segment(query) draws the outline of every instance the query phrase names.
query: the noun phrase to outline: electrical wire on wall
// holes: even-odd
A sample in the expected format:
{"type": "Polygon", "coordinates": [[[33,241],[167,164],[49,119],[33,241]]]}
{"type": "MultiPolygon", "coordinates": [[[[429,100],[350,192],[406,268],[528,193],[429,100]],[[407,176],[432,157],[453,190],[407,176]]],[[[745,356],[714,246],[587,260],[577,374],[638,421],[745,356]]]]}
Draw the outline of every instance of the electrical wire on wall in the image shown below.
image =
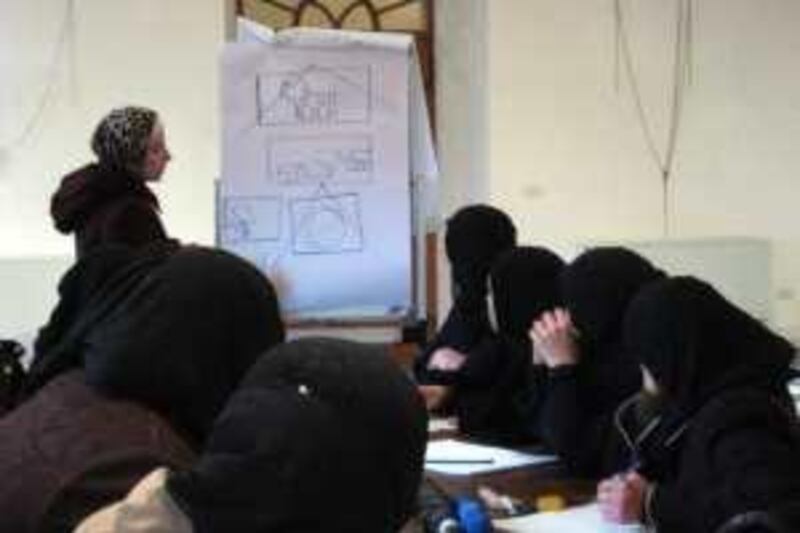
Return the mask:
{"type": "Polygon", "coordinates": [[[694,0],[677,0],[674,34],[673,66],[671,84],[671,93],[666,141],[664,148],[660,150],[654,134],[652,122],[649,118],[644,105],[640,86],[633,59],[628,27],[629,23],[625,13],[623,0],[614,0],[615,46],[615,86],[618,91],[623,77],[631,92],[636,115],[648,154],[658,170],[662,187],[662,220],[664,237],[669,236],[670,226],[670,188],[674,166],[679,132],[684,110],[686,91],[693,81],[694,0]]]}
{"type": "Polygon", "coordinates": [[[71,71],[74,70],[73,58],[66,51],[74,49],[75,23],[75,0],[65,0],[64,13],[58,26],[58,30],[44,75],[44,81],[37,93],[32,109],[15,134],[10,135],[7,139],[0,138],[0,156],[9,154],[31,139],[42,124],[47,110],[55,93],[60,71],[60,63],[67,56],[71,65],[71,71]]]}

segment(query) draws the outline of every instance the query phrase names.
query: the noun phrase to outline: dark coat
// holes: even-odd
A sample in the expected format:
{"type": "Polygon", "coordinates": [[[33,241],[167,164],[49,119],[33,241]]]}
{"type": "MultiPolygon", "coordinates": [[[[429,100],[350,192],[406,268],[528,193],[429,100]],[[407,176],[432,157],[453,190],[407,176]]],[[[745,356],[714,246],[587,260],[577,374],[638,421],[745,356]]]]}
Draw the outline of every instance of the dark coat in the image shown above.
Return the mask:
{"type": "MultiPolygon", "coordinates": [[[[636,296],[625,319],[625,343],[651,374],[659,390],[652,398],[657,405],[654,429],[632,441],[639,471],[656,485],[647,507],[648,517],[661,532],[699,533],[713,531],[737,516],[749,513],[767,513],[795,505],[800,499],[800,428],[785,385],[795,350],[791,344],[721,296],[712,286],[692,277],[677,277],[652,284],[636,296]]],[[[796,521],[787,531],[800,531],[800,521],[796,521]]]]}
{"type": "Polygon", "coordinates": [[[557,255],[541,247],[520,246],[502,253],[492,266],[489,276],[497,331],[488,335],[467,353],[467,360],[457,375],[453,402],[461,431],[466,434],[507,444],[520,444],[537,440],[539,411],[545,390],[546,368],[532,363],[532,347],[528,332],[533,320],[543,312],[560,304],[558,281],[564,264],[557,255]]]}
{"type": "Polygon", "coordinates": [[[514,247],[516,240],[516,230],[510,218],[500,210],[487,205],[478,204],[465,207],[456,212],[447,222],[445,238],[445,251],[450,263],[453,288],[453,304],[440,330],[414,363],[414,372],[417,380],[423,383],[452,384],[458,379],[452,373],[428,370],[427,365],[434,352],[441,347],[450,347],[461,352],[468,352],[492,334],[486,302],[489,271],[494,261],[501,253],[514,247]]]}
{"type": "Polygon", "coordinates": [[[457,373],[429,369],[427,366],[436,350],[443,347],[449,347],[464,353],[468,354],[484,341],[490,341],[495,337],[489,320],[485,293],[466,292],[460,294],[456,299],[444,323],[434,338],[414,361],[414,374],[418,382],[425,384],[455,385],[458,380],[457,373]]]}
{"type": "Polygon", "coordinates": [[[544,441],[565,463],[570,471],[581,476],[600,477],[619,471],[627,465],[628,453],[614,430],[613,418],[619,403],[639,391],[641,380],[638,360],[622,345],[622,321],[629,303],[641,288],[665,275],[644,258],[629,250],[618,247],[601,247],[587,250],[565,268],[562,283],[563,299],[578,333],[580,359],[577,365],[559,367],[550,371],[541,418],[541,430],[544,441]]]}
{"type": "MultiPolygon", "coordinates": [[[[722,395],[709,402],[689,421],[674,461],[674,468],[666,472],[656,484],[647,506],[647,516],[660,533],[710,533],[735,516],[748,512],[779,510],[784,504],[800,501],[800,433],[795,416],[782,401],[761,391],[743,389],[722,395]]],[[[800,531],[800,522],[796,521],[788,531],[800,531]]]]}
{"type": "Polygon", "coordinates": [[[51,200],[51,214],[55,227],[64,234],[75,233],[76,251],[78,257],[82,257],[98,246],[109,244],[121,244],[136,247],[168,238],[160,219],[158,199],[141,179],[119,170],[112,170],[97,164],[89,164],[64,177],[51,200]]]}
{"type": "Polygon", "coordinates": [[[548,370],[539,417],[539,430],[546,445],[560,457],[570,472],[580,476],[597,478],[614,473],[627,466],[630,453],[614,430],[614,415],[618,406],[639,389],[641,380],[637,367],[627,364],[627,360],[610,357],[601,365],[588,365],[584,363],[573,366],[564,366],[548,370]]]}
{"type": "Polygon", "coordinates": [[[161,416],[137,403],[112,399],[97,392],[87,385],[82,371],[75,370],[63,374],[51,381],[27,402],[0,420],[0,531],[19,533],[71,531],[82,519],[96,510],[124,496],[143,477],[154,468],[164,465],[176,468],[187,468],[196,458],[190,447],[161,416]]]}
{"type": "Polygon", "coordinates": [[[532,365],[530,343],[500,337],[496,337],[482,343],[470,352],[468,361],[460,373],[453,400],[454,413],[457,418],[460,432],[487,441],[508,445],[529,444],[540,440],[539,417],[547,383],[547,369],[541,365],[532,365]]]}

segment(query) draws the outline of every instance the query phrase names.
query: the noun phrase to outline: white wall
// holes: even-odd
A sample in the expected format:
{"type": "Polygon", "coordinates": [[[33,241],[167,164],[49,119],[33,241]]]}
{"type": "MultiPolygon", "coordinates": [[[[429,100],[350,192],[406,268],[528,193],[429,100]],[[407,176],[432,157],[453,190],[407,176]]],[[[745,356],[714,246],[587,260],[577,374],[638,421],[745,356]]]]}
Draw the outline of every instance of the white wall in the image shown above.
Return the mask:
{"type": "Polygon", "coordinates": [[[488,193],[488,152],[486,148],[489,141],[487,128],[488,110],[488,96],[483,83],[487,77],[487,33],[485,28],[487,11],[486,0],[437,0],[435,18],[435,38],[436,111],[438,156],[443,177],[441,192],[441,211],[445,216],[459,206],[486,197],[488,193]]]}
{"type": "MultiPolygon", "coordinates": [[[[486,23],[488,11],[487,0],[435,0],[435,51],[437,152],[440,168],[440,213],[443,220],[461,205],[488,200],[489,188],[488,94],[486,87],[488,72],[488,34],[486,23]]],[[[450,305],[450,288],[449,267],[445,257],[441,230],[437,262],[439,320],[443,320],[450,305]]]]}
{"type": "Polygon", "coordinates": [[[173,159],[161,184],[154,186],[162,202],[164,220],[169,233],[183,240],[207,243],[213,242],[213,180],[218,172],[218,110],[217,53],[224,34],[223,2],[206,0],[4,0],[0,1],[0,225],[0,256],[26,256],[70,254],[73,241],[53,231],[48,213],[49,198],[63,174],[91,160],[88,140],[97,121],[111,108],[131,103],[153,107],[162,114],[173,159]],[[36,129],[21,144],[14,141],[38,106],[50,71],[54,82],[36,129]],[[66,22],[66,39],[58,40],[68,6],[72,5],[73,17],[66,22]]]}
{"type": "MultiPolygon", "coordinates": [[[[615,89],[613,3],[609,0],[503,0],[488,3],[487,39],[488,75],[485,84],[488,101],[489,167],[487,199],[508,210],[519,224],[523,240],[548,244],[563,251],[572,251],[578,242],[662,238],[661,191],[659,176],[645,149],[629,91],[615,89]]],[[[777,325],[795,335],[800,331],[800,227],[796,217],[800,170],[800,75],[796,69],[800,43],[800,3],[795,0],[695,0],[693,85],[688,89],[683,126],[679,139],[671,204],[670,237],[743,236],[769,239],[773,246],[773,316],[777,325]]],[[[625,0],[633,52],[641,84],[643,99],[663,151],[668,111],[676,0],[625,0]]]]}

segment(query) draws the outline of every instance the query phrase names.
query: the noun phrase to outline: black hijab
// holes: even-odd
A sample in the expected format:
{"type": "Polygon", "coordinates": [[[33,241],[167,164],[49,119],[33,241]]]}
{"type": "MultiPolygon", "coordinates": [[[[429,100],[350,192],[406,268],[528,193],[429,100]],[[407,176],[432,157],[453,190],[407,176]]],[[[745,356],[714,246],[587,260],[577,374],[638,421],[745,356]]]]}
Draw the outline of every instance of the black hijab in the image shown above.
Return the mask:
{"type": "Polygon", "coordinates": [[[325,339],[305,339],[278,346],[258,359],[215,423],[202,459],[190,471],[173,475],[168,482],[168,489],[189,516],[197,533],[240,531],[278,531],[376,533],[398,531],[412,513],[422,470],[427,434],[426,408],[411,382],[381,348],[341,340],[325,339]]]}
{"type": "Polygon", "coordinates": [[[618,343],[622,333],[622,322],[627,306],[640,288],[652,281],[663,277],[664,273],[656,268],[647,260],[631,250],[621,247],[598,247],[586,251],[580,255],[565,269],[562,284],[564,300],[580,336],[582,345],[588,345],[588,355],[609,345],[618,343]]]}
{"type": "Polygon", "coordinates": [[[90,385],[108,394],[144,403],[163,415],[196,444],[202,443],[212,423],[232,391],[258,355],[284,338],[284,330],[274,289],[266,277],[244,260],[222,251],[200,247],[182,247],[161,245],[141,250],[116,248],[112,251],[100,252],[81,262],[62,282],[62,303],[37,344],[38,352],[27,387],[27,393],[32,394],[54,377],[72,368],[82,367],[90,385]]]}
{"type": "Polygon", "coordinates": [[[26,379],[20,400],[24,400],[63,372],[82,366],[84,343],[85,336],[102,321],[107,313],[127,299],[142,281],[165,262],[180,248],[175,241],[157,241],[140,249],[118,244],[111,244],[97,248],[80,257],[61,278],[58,285],[59,299],[49,318],[48,323],[40,329],[34,344],[34,354],[26,379]]]}
{"type": "Polygon", "coordinates": [[[665,401],[684,414],[690,414],[712,397],[728,389],[740,387],[753,387],[782,394],[790,362],[794,355],[794,348],[787,340],[773,333],[758,321],[728,301],[710,285],[693,277],[678,277],[656,283],[643,290],[632,303],[625,321],[625,342],[628,349],[648,369],[663,392],[665,401]]]}
{"type": "Polygon", "coordinates": [[[440,347],[447,346],[466,353],[491,333],[486,302],[489,269],[497,256],[502,252],[513,247],[516,241],[516,230],[511,220],[505,213],[487,205],[472,205],[460,209],[448,220],[445,238],[446,253],[450,263],[453,286],[453,304],[444,323],[415,365],[415,375],[423,382],[452,383],[452,372],[428,371],[427,366],[430,356],[440,347]]]}
{"type": "Polygon", "coordinates": [[[546,375],[542,367],[532,365],[529,329],[533,320],[544,311],[560,304],[559,279],[564,263],[558,256],[545,248],[524,246],[514,248],[503,253],[493,265],[490,273],[491,299],[497,320],[497,334],[473,350],[461,370],[458,382],[459,386],[453,401],[460,429],[463,433],[509,445],[526,444],[538,440],[537,423],[539,410],[544,397],[546,375]]]}
{"type": "Polygon", "coordinates": [[[612,413],[622,401],[639,391],[641,387],[641,373],[637,359],[626,350],[622,341],[622,325],[627,308],[639,290],[653,281],[663,278],[665,274],[640,255],[624,247],[598,247],[586,251],[565,268],[562,283],[564,302],[571,315],[573,323],[577,330],[580,356],[577,372],[581,394],[589,412],[604,418],[608,413],[612,413]]]}
{"type": "Polygon", "coordinates": [[[502,253],[492,267],[490,273],[493,305],[499,331],[503,335],[516,340],[527,341],[531,322],[543,312],[553,308],[561,303],[559,281],[564,265],[563,260],[551,251],[541,247],[521,246],[502,253]]]}
{"type": "Polygon", "coordinates": [[[493,261],[499,253],[514,246],[516,242],[516,228],[508,215],[496,208],[486,205],[478,204],[460,208],[447,222],[445,241],[446,254],[451,265],[452,278],[459,291],[485,293],[486,277],[493,261]]]}
{"type": "Polygon", "coordinates": [[[87,380],[90,384],[108,393],[143,402],[165,415],[197,442],[202,442],[228,397],[260,353],[284,340],[284,329],[274,288],[266,277],[248,262],[224,251],[199,247],[184,247],[148,275],[86,335],[82,354],[87,380]]]}

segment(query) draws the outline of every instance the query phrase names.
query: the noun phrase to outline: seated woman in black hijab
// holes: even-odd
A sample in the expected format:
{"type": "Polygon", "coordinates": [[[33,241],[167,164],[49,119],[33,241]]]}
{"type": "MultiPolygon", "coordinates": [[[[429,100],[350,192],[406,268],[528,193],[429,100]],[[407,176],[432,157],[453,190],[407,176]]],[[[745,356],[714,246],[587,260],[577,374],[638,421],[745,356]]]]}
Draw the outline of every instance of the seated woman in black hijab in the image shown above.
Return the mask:
{"type": "Polygon", "coordinates": [[[641,379],[637,361],[624,351],[621,341],[623,316],[630,301],[643,286],[665,275],[637,253],[620,247],[601,247],[587,250],[565,268],[562,280],[562,294],[566,307],[544,313],[532,326],[530,332],[535,345],[534,358],[543,362],[549,368],[545,398],[538,421],[543,441],[561,458],[572,473],[583,476],[600,477],[616,471],[626,463],[626,452],[614,435],[612,419],[617,405],[640,389],[641,379]]]}
{"type": "Polygon", "coordinates": [[[452,402],[460,430],[465,434],[508,444],[517,444],[537,440],[538,436],[533,421],[537,418],[546,379],[546,368],[540,364],[531,364],[532,345],[528,333],[531,322],[543,312],[560,304],[559,280],[565,263],[556,255],[543,247],[515,247],[501,254],[492,266],[489,276],[492,308],[497,330],[469,351],[454,386],[452,402]]]}
{"type": "Polygon", "coordinates": [[[644,431],[631,431],[626,423],[620,423],[637,471],[603,482],[598,486],[598,496],[606,519],[618,522],[645,522],[663,533],[754,532],[800,532],[797,508],[800,501],[800,429],[785,385],[795,350],[792,345],[728,301],[706,283],[688,276],[655,283],[634,300],[625,321],[625,344],[638,357],[646,377],[645,400],[630,404],[658,416],[644,431]]]}
{"type": "Polygon", "coordinates": [[[158,469],[145,478],[125,500],[91,516],[77,529],[78,533],[131,533],[145,531],[168,531],[172,533],[217,532],[389,533],[399,531],[414,511],[416,493],[421,480],[427,433],[426,409],[414,386],[382,348],[334,339],[303,339],[278,346],[260,357],[216,421],[203,455],[194,467],[187,469],[158,469]]]}
{"type": "Polygon", "coordinates": [[[64,278],[58,310],[40,338],[22,403],[0,421],[0,531],[18,532],[68,531],[94,510],[121,497],[155,466],[189,467],[204,443],[213,422],[236,385],[260,353],[283,339],[284,333],[275,292],[267,279],[247,262],[221,251],[195,247],[178,248],[165,243],[154,248],[96,250],[80,261],[64,278]]]}
{"type": "Polygon", "coordinates": [[[453,305],[445,321],[435,337],[414,363],[414,372],[419,383],[433,386],[422,389],[434,408],[438,406],[447,390],[444,386],[455,384],[458,372],[468,357],[467,353],[491,333],[486,301],[489,269],[498,255],[516,245],[516,229],[508,215],[491,206],[479,204],[465,207],[457,211],[447,222],[445,237],[445,249],[451,268],[451,277],[453,285],[453,305]]]}

